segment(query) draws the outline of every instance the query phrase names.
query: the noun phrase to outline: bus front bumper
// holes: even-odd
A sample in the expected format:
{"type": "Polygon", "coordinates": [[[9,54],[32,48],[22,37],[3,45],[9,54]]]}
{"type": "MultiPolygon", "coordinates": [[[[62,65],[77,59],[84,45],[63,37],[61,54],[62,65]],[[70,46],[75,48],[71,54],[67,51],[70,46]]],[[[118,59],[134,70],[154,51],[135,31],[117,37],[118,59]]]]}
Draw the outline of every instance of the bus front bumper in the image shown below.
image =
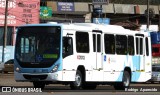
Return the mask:
{"type": "Polygon", "coordinates": [[[14,72],[14,76],[16,81],[19,82],[23,82],[27,81],[25,82],[29,81],[27,82],[38,81],[53,81],[51,82],[56,81],[54,82],[58,81],[62,81],[62,71],[60,71],[53,73],[19,73],[15,71],[14,72]]]}

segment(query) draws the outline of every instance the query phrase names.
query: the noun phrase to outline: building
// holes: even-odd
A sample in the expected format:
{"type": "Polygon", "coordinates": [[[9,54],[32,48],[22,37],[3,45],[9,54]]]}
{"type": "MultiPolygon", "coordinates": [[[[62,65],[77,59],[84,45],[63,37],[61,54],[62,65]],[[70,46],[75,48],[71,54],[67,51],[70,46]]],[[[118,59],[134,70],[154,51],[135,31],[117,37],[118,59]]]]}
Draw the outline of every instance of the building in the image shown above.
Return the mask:
{"type": "Polygon", "coordinates": [[[32,1],[24,0],[8,0],[8,8],[6,6],[6,2],[7,0],[0,0],[0,53],[0,62],[5,61],[5,62],[9,60],[14,58],[14,50],[16,34],[16,27],[17,27],[24,24],[31,23],[31,24],[35,23],[39,23],[39,14],[40,4],[40,0],[30,0],[32,1]],[[5,57],[3,54],[4,48],[4,42],[5,44],[6,42],[5,53],[5,57]],[[6,19],[7,25],[5,25],[5,24],[5,16],[7,16],[7,21],[6,19]],[[7,31],[5,31],[5,27],[3,26],[7,26],[7,31]],[[5,32],[8,35],[4,36],[5,32]],[[5,37],[6,38],[5,43],[4,41],[5,37]],[[3,61],[3,56],[4,56],[4,60],[3,61]],[[8,11],[5,11],[6,10],[8,11]]]}
{"type": "MultiPolygon", "coordinates": [[[[53,0],[55,1],[47,0],[48,1],[41,0],[41,6],[44,6],[51,7],[53,11],[52,17],[50,18],[45,19],[41,19],[40,22],[57,21],[61,22],[62,21],[82,22],[91,22],[91,18],[92,14],[91,13],[93,8],[92,5],[92,0],[53,0]]],[[[110,0],[108,5],[102,5],[103,10],[102,11],[102,15],[100,15],[104,18],[110,18],[110,22],[111,24],[115,24],[119,22],[128,21],[133,22],[140,25],[142,24],[146,24],[147,22],[147,15],[145,12],[145,11],[147,8],[147,0],[110,0]]],[[[154,14],[149,17],[151,17],[150,20],[151,24],[155,24],[158,25],[159,19],[159,13],[160,5],[159,7],[160,1],[158,0],[150,0],[150,7],[149,5],[150,11],[154,14]]]]}

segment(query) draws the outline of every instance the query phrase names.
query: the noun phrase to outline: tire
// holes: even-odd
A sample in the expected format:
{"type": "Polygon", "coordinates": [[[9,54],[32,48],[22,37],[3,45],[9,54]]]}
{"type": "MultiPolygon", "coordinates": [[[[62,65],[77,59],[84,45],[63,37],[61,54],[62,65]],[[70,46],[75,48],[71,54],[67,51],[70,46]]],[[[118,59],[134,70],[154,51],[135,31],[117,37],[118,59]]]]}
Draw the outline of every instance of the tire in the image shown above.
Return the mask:
{"type": "Polygon", "coordinates": [[[131,77],[128,71],[125,71],[123,77],[122,84],[123,82],[123,87],[125,88],[129,88],[131,80],[131,77]]]}
{"type": "Polygon", "coordinates": [[[45,83],[41,82],[33,82],[34,89],[35,88],[39,88],[44,89],[45,85],[45,83]]]}
{"type": "Polygon", "coordinates": [[[125,88],[129,88],[131,79],[131,77],[128,71],[124,71],[122,81],[121,83],[115,83],[114,88],[117,90],[124,90],[125,88]]]}
{"type": "Polygon", "coordinates": [[[82,75],[80,71],[78,70],[77,70],[75,78],[75,81],[70,84],[70,88],[73,89],[80,89],[82,85],[82,75]]]}

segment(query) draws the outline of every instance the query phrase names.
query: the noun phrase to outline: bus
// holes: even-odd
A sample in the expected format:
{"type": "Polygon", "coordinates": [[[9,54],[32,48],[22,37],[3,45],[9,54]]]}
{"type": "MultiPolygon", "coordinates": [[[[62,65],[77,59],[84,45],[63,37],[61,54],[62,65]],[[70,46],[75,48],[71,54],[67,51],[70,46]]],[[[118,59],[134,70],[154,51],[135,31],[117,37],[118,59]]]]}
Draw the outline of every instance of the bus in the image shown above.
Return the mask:
{"type": "Polygon", "coordinates": [[[160,64],[160,44],[152,44],[152,65],[160,64]]]}
{"type": "Polygon", "coordinates": [[[3,48],[4,36],[3,38],[4,34],[4,27],[0,26],[0,71],[1,73],[4,69],[4,64],[9,62],[13,62],[14,58],[14,51],[15,47],[16,33],[16,27],[12,26],[8,26],[7,29],[6,44],[6,46],[4,50],[4,55],[3,52],[3,48]],[[4,60],[3,61],[2,56],[4,56],[4,60]]]}
{"type": "Polygon", "coordinates": [[[146,32],[135,31],[124,29],[123,27],[114,25],[95,24],[91,23],[69,23],[71,24],[63,23],[46,23],[42,24],[29,24],[22,26],[18,27],[17,32],[17,36],[15,49],[14,70],[14,74],[16,82],[32,82],[35,88],[44,88],[47,84],[58,83],[66,85],[70,85],[71,89],[94,89],[100,84],[108,84],[113,85],[115,89],[121,89],[128,88],[131,82],[145,82],[151,79],[151,45],[150,34],[146,32]]]}
{"type": "Polygon", "coordinates": [[[160,38],[159,40],[160,36],[160,32],[150,32],[151,38],[152,54],[152,65],[160,64],[160,38]]]}

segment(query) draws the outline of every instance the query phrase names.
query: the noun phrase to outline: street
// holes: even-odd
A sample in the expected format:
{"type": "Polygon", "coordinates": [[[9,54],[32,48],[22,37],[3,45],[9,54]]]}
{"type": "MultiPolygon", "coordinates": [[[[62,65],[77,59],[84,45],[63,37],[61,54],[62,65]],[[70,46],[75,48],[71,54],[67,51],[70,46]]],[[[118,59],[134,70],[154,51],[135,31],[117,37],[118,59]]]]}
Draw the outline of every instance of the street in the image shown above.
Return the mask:
{"type": "Polygon", "coordinates": [[[0,94],[7,95],[13,95],[13,94],[17,95],[22,94],[24,95],[29,93],[35,95],[39,95],[44,94],[48,95],[49,94],[60,95],[64,94],[62,95],[108,95],[106,94],[111,95],[117,94],[120,95],[128,95],[128,94],[132,95],[136,95],[138,94],[143,95],[143,94],[147,95],[151,95],[160,94],[160,84],[158,83],[151,84],[151,83],[132,84],[131,83],[131,87],[129,89],[125,89],[125,91],[121,90],[113,90],[115,89],[111,86],[107,85],[101,85],[96,88],[98,89],[92,90],[71,90],[69,86],[67,85],[68,86],[57,84],[51,84],[46,86],[44,90],[38,89],[34,89],[32,83],[28,82],[16,82],[14,79],[14,74],[12,73],[8,73],[10,74],[0,74],[0,92],[1,92],[0,94]],[[7,91],[10,87],[12,89],[11,92],[5,92],[6,90],[7,87],[7,91]]]}

